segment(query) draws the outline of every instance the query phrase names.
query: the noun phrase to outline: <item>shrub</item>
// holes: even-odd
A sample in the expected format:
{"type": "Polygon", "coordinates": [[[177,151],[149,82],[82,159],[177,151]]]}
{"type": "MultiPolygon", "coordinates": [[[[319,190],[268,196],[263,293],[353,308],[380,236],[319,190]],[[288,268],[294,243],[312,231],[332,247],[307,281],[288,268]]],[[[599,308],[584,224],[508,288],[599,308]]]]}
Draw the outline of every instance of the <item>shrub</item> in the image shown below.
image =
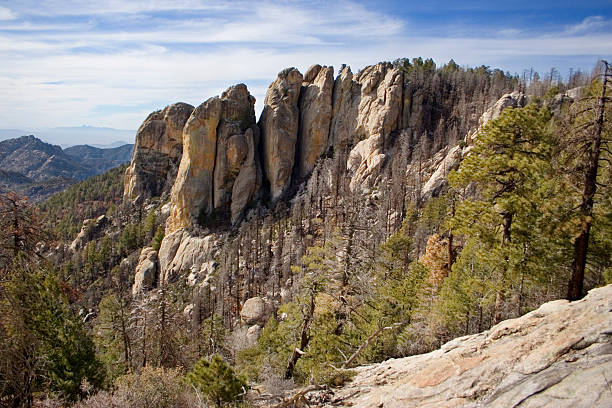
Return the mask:
{"type": "Polygon", "coordinates": [[[200,359],[186,377],[187,382],[195,388],[203,393],[219,408],[223,403],[230,403],[242,399],[247,387],[246,380],[242,377],[237,377],[231,367],[218,355],[214,355],[210,361],[205,358],[200,359]]]}

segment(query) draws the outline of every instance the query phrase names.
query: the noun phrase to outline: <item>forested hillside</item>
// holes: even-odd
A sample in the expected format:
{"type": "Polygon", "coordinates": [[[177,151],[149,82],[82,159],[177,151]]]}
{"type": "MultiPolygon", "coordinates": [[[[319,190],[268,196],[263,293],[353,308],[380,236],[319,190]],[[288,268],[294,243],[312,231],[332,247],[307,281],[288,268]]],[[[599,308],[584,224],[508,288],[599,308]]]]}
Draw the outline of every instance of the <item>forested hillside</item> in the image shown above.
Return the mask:
{"type": "Polygon", "coordinates": [[[551,73],[542,79],[535,73],[519,77],[485,67],[463,68],[451,61],[440,68],[430,59],[415,58],[374,65],[354,74],[345,66],[334,80],[332,67],[314,66],[303,75],[293,68],[282,71],[270,87],[261,120],[255,122],[252,98],[244,85],[238,85],[196,107],[178,103],[150,114],[138,131],[132,163],[71,186],[33,210],[14,196],[3,196],[1,326],[3,367],[0,402],[25,407],[30,400],[64,400],[82,407],[112,407],[176,406],[271,405],[281,401],[284,392],[302,386],[338,386],[350,380],[355,366],[428,352],[457,337],[480,332],[505,319],[518,317],[555,298],[580,299],[589,289],[612,282],[612,207],[610,153],[610,68],[600,64],[592,77],[578,72],[564,82],[551,73]],[[27,376],[28,388],[17,385],[27,376]]]}

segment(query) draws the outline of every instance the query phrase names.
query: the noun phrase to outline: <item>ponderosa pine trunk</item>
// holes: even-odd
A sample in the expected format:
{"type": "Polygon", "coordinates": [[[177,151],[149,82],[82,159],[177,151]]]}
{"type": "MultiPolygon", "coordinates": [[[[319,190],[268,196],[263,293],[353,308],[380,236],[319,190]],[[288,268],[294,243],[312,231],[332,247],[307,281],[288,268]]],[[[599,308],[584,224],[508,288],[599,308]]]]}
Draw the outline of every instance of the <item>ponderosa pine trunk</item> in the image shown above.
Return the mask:
{"type": "Polygon", "coordinates": [[[582,297],[584,277],[593,212],[594,197],[596,192],[597,186],[596,182],[599,164],[604,117],[608,72],[609,64],[604,61],[605,67],[601,94],[598,101],[596,122],[592,140],[590,141],[584,178],[584,187],[582,196],[582,200],[579,210],[582,221],[580,231],[574,242],[574,256],[571,269],[572,271],[568,286],[568,292],[567,299],[571,301],[579,299],[582,297]]]}

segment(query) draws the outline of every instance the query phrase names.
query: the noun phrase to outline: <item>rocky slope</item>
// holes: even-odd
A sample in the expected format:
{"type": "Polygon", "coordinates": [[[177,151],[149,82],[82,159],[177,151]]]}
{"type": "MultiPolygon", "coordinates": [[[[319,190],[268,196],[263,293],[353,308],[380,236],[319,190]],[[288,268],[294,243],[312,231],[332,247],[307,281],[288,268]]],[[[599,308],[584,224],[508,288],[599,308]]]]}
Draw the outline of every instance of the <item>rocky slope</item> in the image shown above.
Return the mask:
{"type": "Polygon", "coordinates": [[[236,227],[249,207],[273,206],[282,198],[291,198],[322,161],[332,157],[335,169],[317,175],[317,183],[338,194],[345,178],[351,192],[366,196],[394,178],[397,188],[408,189],[406,179],[418,179],[410,191],[404,191],[403,196],[411,195],[418,201],[438,194],[444,188],[448,174],[469,150],[469,142],[477,125],[482,125],[509,106],[523,106],[527,98],[517,92],[505,95],[485,112],[477,110],[480,121],[462,118],[459,113],[452,113],[452,103],[435,102],[436,109],[428,106],[430,95],[415,84],[421,80],[388,63],[378,63],[355,74],[345,65],[334,81],[332,67],[314,65],[303,75],[293,67],[281,71],[268,89],[261,118],[255,123],[254,100],[243,83],[229,88],[221,96],[209,99],[196,108],[179,102],[149,115],[138,131],[131,164],[126,172],[124,200],[134,200],[138,197],[170,197],[169,216],[165,225],[166,235],[159,252],[161,282],[183,270],[201,271],[214,256],[213,244],[219,236],[202,239],[212,229],[236,227]],[[463,147],[451,145],[460,130],[466,143],[463,147]],[[198,251],[199,256],[183,253],[187,248],[198,251]]]}
{"type": "Polygon", "coordinates": [[[482,333],[454,339],[431,353],[406,358],[389,360],[379,364],[357,368],[357,374],[351,383],[331,395],[324,406],[379,407],[391,408],[396,407],[546,407],[612,407],[612,389],[610,385],[612,374],[612,284],[602,288],[594,289],[582,300],[570,303],[564,299],[550,302],[519,318],[505,321],[482,333]]]}

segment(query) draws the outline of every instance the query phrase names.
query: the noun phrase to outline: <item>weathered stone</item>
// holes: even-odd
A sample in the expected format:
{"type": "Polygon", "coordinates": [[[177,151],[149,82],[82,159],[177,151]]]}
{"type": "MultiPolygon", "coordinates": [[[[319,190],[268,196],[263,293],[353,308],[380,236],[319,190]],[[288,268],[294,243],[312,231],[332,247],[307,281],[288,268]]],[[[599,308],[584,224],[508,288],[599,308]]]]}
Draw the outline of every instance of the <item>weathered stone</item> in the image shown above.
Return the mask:
{"type": "Polygon", "coordinates": [[[217,127],[221,118],[222,106],[220,97],[215,97],[209,99],[194,110],[184,127],[183,136],[183,153],[176,179],[171,191],[171,212],[166,224],[166,235],[183,227],[188,227],[195,222],[200,212],[211,213],[213,206],[212,196],[213,178],[213,173],[215,161],[217,137],[217,127]]]}
{"type": "Polygon", "coordinates": [[[240,315],[243,322],[248,325],[261,324],[265,324],[266,310],[266,303],[262,298],[258,297],[254,297],[248,299],[244,304],[241,310],[240,315]]]}
{"type": "Polygon", "coordinates": [[[151,113],[143,123],[137,133],[130,166],[126,169],[124,187],[124,199],[133,199],[140,195],[148,197],[158,196],[168,191],[173,184],[181,157],[183,145],[182,136],[183,127],[193,110],[193,106],[183,103],[178,103],[168,106],[163,110],[151,113]]]}
{"type": "Polygon", "coordinates": [[[427,354],[392,360],[356,369],[358,373],[351,384],[335,393],[333,406],[371,407],[382,406],[389,408],[398,407],[534,407],[552,406],[561,408],[580,407],[612,407],[612,395],[609,388],[609,374],[612,368],[612,285],[604,287],[592,290],[586,298],[578,302],[557,301],[544,305],[537,310],[519,318],[505,321],[482,333],[459,338],[447,343],[440,349],[427,354]]]}
{"type": "Polygon", "coordinates": [[[334,67],[322,67],[317,64],[308,69],[304,77],[299,99],[299,105],[300,117],[298,137],[298,154],[297,173],[301,180],[311,173],[318,159],[329,147],[329,133],[332,114],[332,95],[334,83],[334,67]]]}
{"type": "Polygon", "coordinates": [[[402,103],[402,97],[403,77],[401,71],[384,62],[376,65],[364,68],[356,77],[356,81],[359,85],[361,93],[359,98],[355,132],[358,138],[362,139],[350,153],[347,167],[352,174],[350,188],[354,191],[359,188],[367,190],[375,184],[377,177],[386,158],[385,152],[386,140],[391,132],[399,128],[402,103]],[[355,165],[359,160],[359,166],[355,165]]]}
{"type": "Polygon", "coordinates": [[[158,255],[161,274],[160,279],[162,283],[173,282],[180,272],[186,271],[190,272],[198,276],[207,274],[210,270],[210,261],[214,259],[214,255],[217,248],[215,235],[211,234],[204,237],[198,237],[191,234],[182,228],[165,236],[161,244],[158,255]]]}
{"type": "MultiPolygon", "coordinates": [[[[258,159],[257,149],[258,143],[259,128],[255,126],[246,130],[245,135],[240,137],[240,143],[246,144],[246,156],[240,165],[238,174],[235,179],[232,187],[231,202],[231,221],[234,225],[238,221],[243,211],[259,189],[262,183],[262,174],[258,159]]],[[[228,155],[228,159],[232,162],[231,155],[228,155]]],[[[240,157],[241,153],[235,156],[240,157]]]]}
{"type": "Polygon", "coordinates": [[[141,250],[138,264],[135,271],[134,283],[131,290],[134,297],[144,290],[147,290],[153,288],[158,278],[158,265],[157,252],[151,247],[146,247],[141,250]]]}
{"type": "Polygon", "coordinates": [[[83,221],[82,227],[78,235],[73,241],[70,246],[70,250],[75,251],[82,248],[87,243],[101,235],[109,220],[105,215],[102,215],[97,218],[93,219],[87,219],[83,221]]]}
{"type": "Polygon", "coordinates": [[[272,200],[277,200],[287,188],[290,183],[293,170],[298,132],[299,115],[298,100],[303,78],[299,71],[294,68],[288,68],[278,74],[277,79],[269,86],[264,103],[264,108],[259,121],[259,125],[262,135],[263,169],[270,186],[270,192],[272,200]]]}
{"type": "Polygon", "coordinates": [[[255,154],[257,147],[254,107],[255,100],[249,93],[245,84],[239,84],[229,88],[219,97],[211,98],[195,109],[185,126],[183,136],[184,150],[176,180],[171,192],[171,211],[166,226],[166,234],[170,233],[180,228],[185,228],[197,223],[197,218],[203,215],[208,215],[215,211],[225,212],[231,204],[234,183],[243,167],[247,167],[252,176],[249,180],[248,188],[242,194],[234,208],[237,217],[259,187],[261,176],[255,154]]]}

